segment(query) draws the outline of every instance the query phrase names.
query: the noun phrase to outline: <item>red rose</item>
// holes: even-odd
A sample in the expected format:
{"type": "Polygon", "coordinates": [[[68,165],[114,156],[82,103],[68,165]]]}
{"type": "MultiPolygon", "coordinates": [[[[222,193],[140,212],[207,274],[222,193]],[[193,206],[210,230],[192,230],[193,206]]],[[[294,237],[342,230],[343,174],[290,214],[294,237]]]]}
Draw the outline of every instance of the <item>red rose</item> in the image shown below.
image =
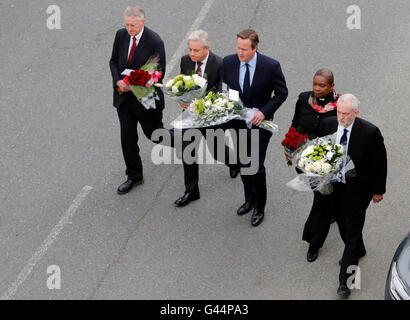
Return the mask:
{"type": "Polygon", "coordinates": [[[149,81],[151,77],[149,73],[145,71],[141,70],[136,70],[132,72],[131,73],[129,79],[130,84],[133,85],[141,86],[145,86],[148,81],[149,81]]]}

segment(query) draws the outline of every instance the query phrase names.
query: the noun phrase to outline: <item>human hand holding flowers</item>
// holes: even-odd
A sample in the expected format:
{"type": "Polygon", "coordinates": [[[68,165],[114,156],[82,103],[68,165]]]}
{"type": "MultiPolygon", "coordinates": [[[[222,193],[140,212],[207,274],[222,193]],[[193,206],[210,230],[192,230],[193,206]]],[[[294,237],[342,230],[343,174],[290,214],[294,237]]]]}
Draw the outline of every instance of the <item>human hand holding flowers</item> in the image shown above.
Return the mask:
{"type": "Polygon", "coordinates": [[[257,111],[254,116],[252,120],[251,121],[252,124],[258,126],[259,126],[264,119],[265,119],[265,115],[260,111],[257,111]]]}
{"type": "Polygon", "coordinates": [[[119,89],[119,91],[123,92],[127,92],[131,90],[129,86],[129,84],[125,83],[124,80],[120,80],[116,83],[119,89]]]}

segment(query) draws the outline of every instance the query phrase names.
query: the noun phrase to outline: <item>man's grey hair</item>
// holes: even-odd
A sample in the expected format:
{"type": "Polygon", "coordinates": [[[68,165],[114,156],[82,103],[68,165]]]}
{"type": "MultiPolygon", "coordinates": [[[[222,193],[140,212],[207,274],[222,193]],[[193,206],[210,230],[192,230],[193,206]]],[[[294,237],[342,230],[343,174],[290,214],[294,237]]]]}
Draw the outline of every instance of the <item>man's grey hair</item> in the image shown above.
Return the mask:
{"type": "Polygon", "coordinates": [[[356,98],[353,94],[347,93],[349,94],[344,94],[339,97],[338,101],[341,102],[348,102],[352,104],[352,108],[354,112],[355,111],[359,110],[360,101],[359,101],[357,97],[356,98]]]}
{"type": "Polygon", "coordinates": [[[145,13],[143,9],[142,9],[138,6],[129,6],[125,9],[124,14],[124,15],[131,18],[138,17],[141,19],[144,19],[145,17],[145,13]]]}
{"type": "Polygon", "coordinates": [[[188,38],[188,41],[201,41],[203,47],[209,47],[210,45],[210,40],[209,36],[207,32],[203,30],[196,30],[192,32],[188,38]]]}

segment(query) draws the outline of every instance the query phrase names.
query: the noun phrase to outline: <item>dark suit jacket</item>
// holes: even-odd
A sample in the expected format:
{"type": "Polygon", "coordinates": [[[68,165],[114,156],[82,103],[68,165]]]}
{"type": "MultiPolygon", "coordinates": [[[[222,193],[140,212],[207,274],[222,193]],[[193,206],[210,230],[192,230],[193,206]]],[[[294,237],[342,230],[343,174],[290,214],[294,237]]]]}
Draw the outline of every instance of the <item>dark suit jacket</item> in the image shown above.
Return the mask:
{"type": "MultiPolygon", "coordinates": [[[[160,60],[159,62],[164,78],[166,61],[164,43],[158,34],[145,26],[144,30],[133,56],[130,65],[127,64],[130,40],[130,36],[125,28],[118,30],[116,34],[113,46],[112,55],[109,63],[112,75],[114,92],[113,95],[113,104],[117,109],[122,104],[127,97],[135,100],[136,108],[142,113],[147,113],[147,111],[139,102],[135,97],[131,91],[124,94],[118,95],[116,82],[126,77],[121,74],[124,69],[139,69],[146,63],[148,59],[158,54],[160,60]]],[[[164,98],[162,90],[157,88],[158,95],[160,99],[156,101],[156,110],[162,110],[164,107],[164,98]]]]}
{"type": "Polygon", "coordinates": [[[262,113],[264,114],[266,119],[272,119],[275,112],[286,99],[288,94],[285,79],[280,66],[279,62],[269,57],[263,55],[258,52],[256,68],[250,90],[249,97],[243,97],[239,82],[239,74],[240,62],[238,57],[236,54],[227,56],[223,60],[222,79],[231,89],[239,91],[242,100],[246,107],[252,107],[259,108],[262,113]],[[274,97],[271,96],[274,91],[274,97]]]}
{"type": "MultiPolygon", "coordinates": [[[[308,100],[313,93],[311,90],[300,94],[296,104],[294,116],[292,121],[292,125],[299,133],[308,134],[310,140],[312,139],[334,133],[337,129],[337,113],[336,109],[328,112],[322,113],[317,112],[309,105],[308,100]]],[[[328,94],[323,102],[318,100],[319,105],[325,106],[324,105],[330,102],[334,102],[335,100],[332,93],[328,94]]]]}
{"type": "MultiPolygon", "coordinates": [[[[221,76],[222,62],[222,58],[209,51],[209,55],[205,70],[203,73],[204,77],[206,76],[208,82],[207,87],[207,91],[211,90],[217,91],[221,91],[221,85],[222,81],[221,76]]],[[[180,69],[182,74],[189,75],[196,72],[195,67],[195,63],[190,59],[189,55],[186,55],[181,58],[180,69]]]]}
{"type": "Polygon", "coordinates": [[[352,131],[349,139],[348,154],[352,159],[355,165],[357,176],[350,181],[348,179],[348,184],[352,185],[356,190],[365,191],[369,194],[384,194],[386,190],[387,164],[387,156],[383,137],[378,127],[365,120],[360,118],[356,118],[352,128],[352,131]]]}

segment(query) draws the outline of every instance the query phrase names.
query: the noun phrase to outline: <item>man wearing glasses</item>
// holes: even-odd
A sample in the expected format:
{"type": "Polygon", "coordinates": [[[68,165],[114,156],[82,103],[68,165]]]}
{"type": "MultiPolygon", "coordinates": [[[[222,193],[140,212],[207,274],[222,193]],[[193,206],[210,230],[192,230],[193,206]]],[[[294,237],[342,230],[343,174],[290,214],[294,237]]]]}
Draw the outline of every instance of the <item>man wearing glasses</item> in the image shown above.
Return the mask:
{"type": "Polygon", "coordinates": [[[159,100],[155,100],[156,108],[147,110],[136,98],[131,91],[129,86],[122,79],[126,76],[122,74],[125,69],[130,69],[134,70],[139,69],[153,56],[159,56],[159,64],[164,78],[166,64],[164,43],[157,33],[145,26],[146,19],[144,11],[139,6],[128,6],[124,13],[125,27],[117,31],[115,38],[112,52],[112,56],[109,63],[113,80],[114,95],[113,104],[117,111],[120,123],[121,133],[121,145],[126,167],[127,180],[118,187],[117,194],[124,194],[130,191],[133,186],[143,183],[143,171],[141,158],[139,152],[137,128],[139,122],[145,135],[150,140],[154,129],[163,128],[162,117],[162,111],[164,108],[164,95],[160,88],[156,89],[158,94],[159,100]],[[116,89],[119,88],[124,94],[119,94],[116,89]]]}

